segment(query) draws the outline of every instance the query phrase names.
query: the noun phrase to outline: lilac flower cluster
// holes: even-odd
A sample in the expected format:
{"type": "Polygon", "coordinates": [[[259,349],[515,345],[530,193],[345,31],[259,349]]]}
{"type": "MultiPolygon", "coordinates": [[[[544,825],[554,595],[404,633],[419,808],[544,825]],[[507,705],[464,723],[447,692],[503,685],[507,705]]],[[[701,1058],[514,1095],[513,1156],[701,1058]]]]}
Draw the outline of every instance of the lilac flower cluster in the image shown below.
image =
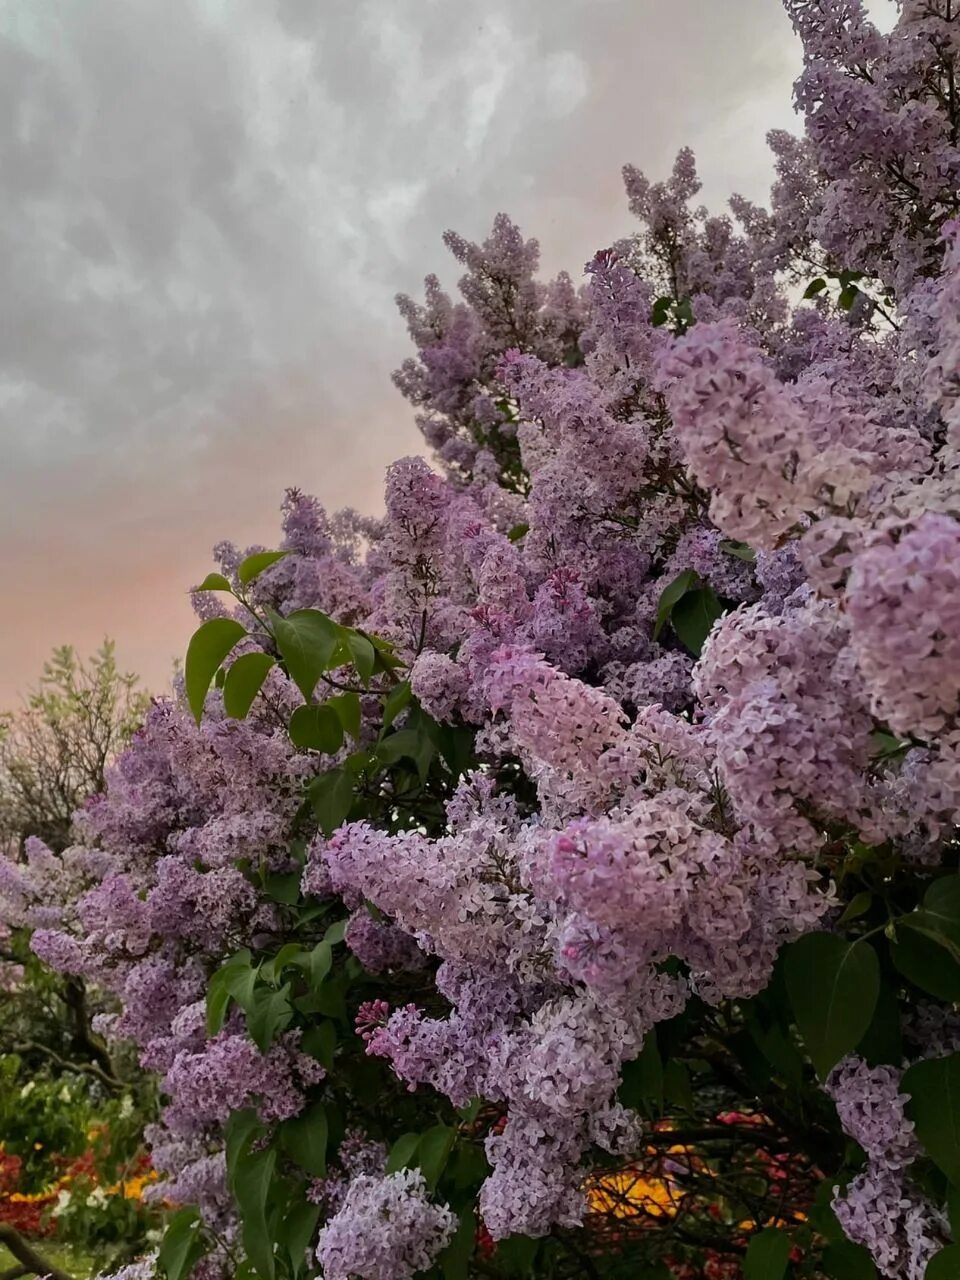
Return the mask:
{"type": "MultiPolygon", "coordinates": [[[[785,0],[806,55],[797,90],[806,136],[771,135],[777,173],[769,211],[735,197],[727,218],[694,207],[700,183],[689,151],[661,184],[628,167],[623,177],[639,232],[594,255],[579,291],[568,277],[537,281],[538,246],[501,214],[483,244],[446,237],[465,273],[455,302],[428,276],[423,304],[400,300],[416,352],[395,375],[438,465],[406,457],[388,469],[383,519],[329,514],[298,489],[283,499],[283,558],[259,576],[239,616],[263,644],[262,612],[315,608],[391,641],[423,711],[471,736],[477,763],[423,815],[390,792],[389,822],[351,821],[308,843],[301,887],[320,912],[344,907],[350,969],[374,984],[349,1011],[363,1046],[413,1091],[433,1089],[457,1107],[480,1095],[504,1116],[485,1141],[490,1170],[477,1205],[491,1236],[542,1235],[583,1221],[583,1182],[601,1151],[628,1158],[642,1147],[638,1118],[617,1100],[623,1071],[654,1027],[687,1007],[748,998],[766,986],[782,945],[822,925],[837,902],[838,851],[881,849],[894,874],[941,863],[960,819],[960,468],[956,95],[958,20],[943,0],[905,1],[893,32],[879,34],[858,0],[785,0]],[[681,624],[691,607],[707,636],[681,624]],[[663,594],[687,575],[689,596],[663,594]],[[823,282],[796,304],[812,273],[823,282]],[[892,732],[905,744],[877,754],[892,732]]],[[[4,921],[34,929],[33,949],[59,969],[94,981],[118,1002],[101,1029],[135,1042],[144,1067],[161,1074],[167,1103],[150,1141],[170,1196],[194,1196],[219,1230],[226,1218],[221,1129],[230,1111],[251,1105],[270,1127],[332,1085],[290,1032],[261,1054],[235,1011],[212,1037],[205,1026],[208,975],[242,947],[276,951],[285,939],[282,911],[261,884],[297,867],[303,785],[321,766],[316,754],[293,749],[284,725],[301,695],[277,666],[244,722],[229,719],[214,688],[199,729],[178,696],[159,702],[77,827],[82,844],[60,856],[30,842],[23,863],[0,862],[4,921]]],[[[869,1165],[835,1200],[848,1236],[868,1246],[884,1276],[919,1276],[944,1230],[908,1176],[915,1149],[895,1070],[846,1061],[828,1083],[843,1129],[863,1147],[869,1165]]],[[[362,1135],[340,1144],[340,1171],[312,1190],[326,1215],[316,1253],[326,1277],[401,1278],[432,1264],[454,1227],[415,1173],[386,1175],[362,1135]]],[[[377,679],[361,701],[360,748],[379,740],[385,686],[377,679]]],[[[915,1036],[952,1045],[956,1028],[924,1015],[915,1036]]],[[[236,582],[241,550],[221,544],[220,568],[236,582]]],[[[196,592],[201,619],[226,608],[196,592]]]]}
{"type": "Polygon", "coordinates": [[[457,1220],[447,1207],[433,1204],[428,1200],[423,1175],[416,1170],[406,1170],[387,1176],[377,1176],[361,1173],[351,1180],[338,1210],[321,1230],[317,1246],[317,1256],[325,1280],[405,1280],[430,1267],[453,1233],[457,1220]]]}

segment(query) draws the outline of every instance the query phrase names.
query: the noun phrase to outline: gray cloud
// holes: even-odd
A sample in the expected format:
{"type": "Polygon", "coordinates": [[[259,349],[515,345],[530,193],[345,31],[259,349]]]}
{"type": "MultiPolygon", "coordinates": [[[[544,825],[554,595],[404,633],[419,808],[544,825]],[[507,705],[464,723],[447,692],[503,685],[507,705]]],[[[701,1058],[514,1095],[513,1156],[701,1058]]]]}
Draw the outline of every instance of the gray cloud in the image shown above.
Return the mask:
{"type": "Polygon", "coordinates": [[[800,60],[788,23],[774,0],[489,0],[481,6],[446,0],[0,0],[0,426],[4,449],[0,502],[6,620],[2,690],[7,695],[31,675],[48,645],[67,638],[88,645],[106,630],[157,685],[190,627],[181,590],[205,571],[213,539],[270,540],[282,486],[297,482],[333,505],[375,506],[387,460],[419,447],[409,414],[388,381],[407,344],[391,300],[397,290],[415,291],[429,269],[456,282],[438,236],[447,225],[478,238],[501,208],[541,239],[546,266],[577,271],[594,250],[629,229],[618,172],[625,160],[662,175],[681,144],[697,148],[708,202],[718,204],[736,188],[762,199],[769,177],[763,132],[791,123],[790,83],[800,60]]]}

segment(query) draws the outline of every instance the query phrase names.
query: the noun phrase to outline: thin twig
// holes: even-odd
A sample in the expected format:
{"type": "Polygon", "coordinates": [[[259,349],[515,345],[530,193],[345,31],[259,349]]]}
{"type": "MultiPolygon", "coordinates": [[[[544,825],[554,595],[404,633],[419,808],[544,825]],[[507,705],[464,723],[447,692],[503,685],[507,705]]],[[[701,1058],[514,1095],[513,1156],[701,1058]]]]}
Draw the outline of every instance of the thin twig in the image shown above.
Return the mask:
{"type": "Polygon", "coordinates": [[[123,1089],[123,1082],[106,1072],[99,1064],[94,1062],[86,1063],[76,1062],[66,1059],[49,1047],[37,1042],[27,1041],[13,1047],[8,1051],[23,1056],[37,1054],[46,1057],[65,1070],[93,1076],[111,1090],[123,1089]]]}

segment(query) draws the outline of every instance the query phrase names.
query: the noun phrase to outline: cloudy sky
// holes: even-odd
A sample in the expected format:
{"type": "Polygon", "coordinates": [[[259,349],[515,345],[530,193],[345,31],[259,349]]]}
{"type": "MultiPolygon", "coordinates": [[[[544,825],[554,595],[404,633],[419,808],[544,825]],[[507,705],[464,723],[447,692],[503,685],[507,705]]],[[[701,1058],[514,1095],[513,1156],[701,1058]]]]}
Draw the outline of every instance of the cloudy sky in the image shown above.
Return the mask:
{"type": "Polygon", "coordinates": [[[793,127],[789,88],[799,65],[798,48],[777,0],[269,0],[0,0],[0,597],[3,601],[0,706],[32,680],[50,646],[67,641],[89,650],[106,634],[116,637],[122,660],[161,691],[191,629],[185,588],[205,575],[216,540],[274,543],[283,486],[297,483],[330,505],[378,509],[383,470],[391,458],[420,448],[412,420],[388,378],[408,349],[392,300],[435,269],[452,287],[457,275],[439,239],[447,226],[479,239],[502,208],[541,240],[545,270],[578,270],[593,251],[630,230],[618,173],[626,160],[663,177],[681,144],[697,150],[707,203],[718,206],[734,189],[762,200],[771,176],[763,139],[768,127],[793,127]]]}

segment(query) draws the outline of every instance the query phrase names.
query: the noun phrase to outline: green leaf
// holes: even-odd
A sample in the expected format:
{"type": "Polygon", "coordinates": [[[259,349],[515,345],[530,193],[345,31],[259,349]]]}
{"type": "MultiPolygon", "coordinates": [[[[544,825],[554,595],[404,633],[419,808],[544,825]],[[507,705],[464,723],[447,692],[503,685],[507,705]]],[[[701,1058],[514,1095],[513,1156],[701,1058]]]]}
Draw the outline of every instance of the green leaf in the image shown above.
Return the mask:
{"type": "Polygon", "coordinates": [[[752,1237],[747,1248],[743,1264],[743,1272],[744,1280],[782,1280],[788,1264],[791,1245],[789,1237],[776,1227],[768,1227],[752,1237]]]}
{"type": "Polygon", "coordinates": [[[367,638],[371,643],[375,651],[375,671],[393,672],[406,665],[401,659],[396,656],[394,644],[376,635],[368,634],[367,638]]]}
{"type": "Polygon", "coordinates": [[[222,1029],[226,1020],[226,1015],[230,1000],[230,994],[223,983],[212,980],[207,994],[206,1009],[206,1028],[209,1036],[214,1036],[222,1029]]]}
{"type": "Polygon", "coordinates": [[[300,871],[282,873],[270,873],[265,877],[264,888],[268,896],[274,901],[287,905],[293,905],[297,903],[300,897],[300,887],[302,876],[300,871]]]}
{"type": "Polygon", "coordinates": [[[823,1254],[823,1267],[830,1280],[876,1280],[877,1272],[871,1257],[867,1249],[848,1240],[842,1240],[829,1245],[823,1254]]]}
{"type": "Polygon", "coordinates": [[[873,900],[872,892],[865,890],[856,894],[848,904],[840,918],[837,924],[843,924],[863,916],[869,910],[873,900]]]}
{"type": "Polygon", "coordinates": [[[271,613],[275,642],[289,673],[306,700],[310,700],[321,674],[329,668],[341,642],[341,629],[328,616],[317,610],[299,610],[283,618],[276,614],[271,613]]]}
{"type": "Polygon", "coordinates": [[[854,284],[850,283],[843,287],[838,298],[838,305],[841,310],[849,311],[857,297],[861,291],[854,284]]]}
{"type": "Polygon", "coordinates": [[[901,1081],[900,1089],[912,1098],[907,1110],[915,1125],[916,1135],[926,1152],[952,1183],[960,1185],[960,1052],[946,1057],[926,1060],[915,1064],[906,1071],[901,1081]]]}
{"type": "Polygon", "coordinates": [[[671,626],[683,645],[695,657],[699,657],[706,639],[714,624],[724,611],[712,587],[704,585],[683,595],[673,607],[670,616],[671,626]]]}
{"type": "Polygon", "coordinates": [[[438,1263],[444,1280],[469,1280],[470,1272],[470,1261],[474,1253],[476,1238],[476,1219],[472,1209],[468,1208],[461,1214],[459,1223],[452,1239],[439,1256],[438,1263]]]}
{"type": "Polygon", "coordinates": [[[241,562],[237,570],[237,576],[240,583],[245,586],[249,584],[266,569],[288,555],[288,551],[265,551],[250,555],[241,562]]]}
{"type": "Polygon", "coordinates": [[[924,1280],[956,1280],[960,1275],[960,1245],[952,1244],[947,1246],[934,1256],[927,1265],[924,1275],[924,1280]]]}
{"type": "Polygon", "coordinates": [[[851,943],[833,934],[818,932],[805,935],[786,950],[784,970],[790,1005],[810,1059],[822,1081],[839,1060],[855,1048],[870,1024],[878,998],[880,985],[879,962],[873,948],[861,941],[851,943]]]}
{"type": "Polygon", "coordinates": [[[310,1027],[304,1032],[301,1042],[303,1052],[313,1057],[323,1065],[327,1071],[332,1071],[337,1044],[337,1033],[335,1024],[331,1021],[324,1021],[310,1027]]]}
{"type": "Polygon", "coordinates": [[[200,585],[193,590],[198,591],[225,591],[232,592],[232,588],[230,582],[222,573],[212,572],[208,574],[200,585]]]}
{"type": "Polygon", "coordinates": [[[684,297],[677,305],[675,312],[675,316],[682,331],[688,326],[695,322],[695,317],[692,308],[692,304],[689,297],[684,297]]]}
{"type": "Polygon", "coordinates": [[[470,1124],[476,1120],[481,1108],[482,1100],[479,1096],[475,1096],[465,1105],[457,1108],[457,1113],[463,1122],[470,1124]]]}
{"type": "Polygon", "coordinates": [[[483,1148],[479,1143],[460,1140],[453,1151],[445,1175],[457,1190],[465,1190],[471,1193],[470,1200],[474,1198],[481,1185],[490,1174],[490,1167],[483,1148]]]}
{"type": "Polygon", "coordinates": [[[651,316],[651,322],[654,327],[660,327],[665,324],[668,318],[674,302],[673,298],[669,296],[663,296],[657,298],[652,307],[651,316]]]}
{"type": "Polygon", "coordinates": [[[689,1071],[685,1064],[676,1058],[665,1062],[663,1075],[664,1102],[692,1114],[695,1109],[695,1104],[691,1084],[689,1071]]]}
{"type": "MultiPolygon", "coordinates": [[[[960,1001],[960,966],[934,936],[928,936],[923,932],[914,928],[898,929],[896,941],[890,944],[890,955],[894,965],[901,974],[922,991],[948,1002],[960,1001]]],[[[905,923],[903,916],[898,924],[905,923]]]]}
{"type": "Polygon", "coordinates": [[[343,769],[338,768],[330,771],[313,780],[307,788],[308,795],[324,836],[331,836],[347,816],[353,804],[354,794],[354,786],[352,776],[343,769]]]}
{"type": "Polygon", "coordinates": [[[351,692],[346,692],[328,699],[326,705],[333,709],[339,720],[343,730],[356,740],[360,737],[362,717],[362,712],[360,698],[358,694],[351,692]]]}
{"type": "Polygon", "coordinates": [[[366,636],[355,630],[349,628],[345,633],[346,642],[354,665],[365,686],[374,673],[376,652],[371,642],[366,636]]]}
{"type": "Polygon", "coordinates": [[[294,1204],[283,1219],[278,1232],[278,1243],[286,1248],[295,1277],[306,1268],[306,1255],[316,1233],[321,1211],[321,1207],[304,1201],[294,1204]]]}
{"type": "Polygon", "coordinates": [[[522,522],[511,527],[507,535],[508,539],[513,543],[517,543],[521,541],[529,531],[529,524],[522,522]]]}
{"type": "Polygon", "coordinates": [[[920,934],[934,943],[944,951],[955,963],[960,962],[960,947],[947,935],[943,932],[940,923],[924,909],[920,909],[898,919],[898,937],[900,937],[899,928],[902,927],[920,934]]]}
{"type": "Polygon", "coordinates": [[[235,1174],[238,1161],[253,1139],[262,1133],[264,1127],[252,1107],[240,1111],[232,1112],[224,1127],[226,1153],[226,1162],[228,1182],[232,1183],[235,1174]]]}
{"type": "Polygon", "coordinates": [[[393,1173],[416,1164],[415,1158],[421,1135],[417,1133],[406,1133],[397,1139],[391,1146],[386,1165],[386,1173],[393,1173]]]}
{"type": "MultiPolygon", "coordinates": [[[[925,892],[923,903],[923,915],[928,926],[932,927],[952,944],[953,948],[960,948],[960,875],[952,874],[936,879],[925,892]]],[[[911,917],[907,916],[903,922],[909,924],[911,917]]],[[[957,958],[952,948],[951,953],[957,958]]]]}
{"type": "Polygon", "coordinates": [[[215,1034],[223,1027],[230,998],[245,1010],[251,1008],[257,975],[257,968],[251,966],[250,951],[244,950],[233,957],[210,978],[207,997],[207,1029],[210,1036],[215,1034]]]}
{"type": "Polygon", "coordinates": [[[259,692],[268,673],[275,664],[275,658],[261,651],[242,655],[233,662],[227,671],[223,687],[224,710],[231,718],[242,719],[246,717],[255,698],[259,692]]]}
{"type": "Polygon", "coordinates": [[[245,1150],[238,1156],[235,1166],[232,1187],[241,1215],[243,1244],[249,1260],[262,1280],[273,1280],[275,1273],[275,1260],[272,1236],[267,1219],[267,1203],[276,1166],[277,1152],[271,1148],[255,1152],[245,1150]]]}
{"type": "Polygon", "coordinates": [[[699,580],[698,575],[692,570],[688,569],[684,571],[671,581],[660,594],[653,636],[654,640],[658,639],[660,634],[670,617],[674,607],[687,591],[691,590],[699,580]]]}
{"type": "Polygon", "coordinates": [[[327,754],[335,754],[341,747],[343,740],[343,727],[336,711],[327,704],[315,705],[311,704],[298,707],[291,716],[288,727],[291,740],[297,748],[314,750],[327,754]]]}
{"type": "Polygon", "coordinates": [[[271,990],[265,987],[258,988],[254,994],[254,998],[246,1012],[247,1030],[261,1052],[265,1052],[273,1043],[279,1033],[288,1027],[293,1017],[293,1010],[290,999],[290,983],[277,990],[271,990]]]}
{"type": "Polygon", "coordinates": [[[448,1160],[456,1139],[456,1131],[450,1126],[439,1124],[429,1129],[421,1135],[417,1151],[417,1162],[423,1173],[430,1193],[434,1191],[448,1160]]]}
{"type": "Polygon", "coordinates": [[[336,945],[343,942],[348,921],[345,917],[332,923],[327,929],[324,935],[324,941],[332,945],[336,945]]]}
{"type": "Polygon", "coordinates": [[[756,553],[750,546],[744,543],[726,540],[720,543],[720,548],[724,553],[748,563],[754,563],[756,559],[756,553]]]}
{"type": "Polygon", "coordinates": [[[876,730],[869,735],[871,746],[871,759],[878,761],[888,760],[904,753],[910,749],[911,743],[907,740],[900,739],[893,735],[881,730],[876,730]]]}
{"type": "Polygon", "coordinates": [[[318,943],[310,952],[302,954],[297,963],[307,976],[311,988],[317,989],[330,971],[332,964],[332,949],[330,943],[324,940],[318,943]]]}
{"type": "Polygon", "coordinates": [[[404,756],[416,761],[423,747],[423,735],[415,729],[405,728],[393,732],[377,746],[377,757],[386,765],[394,764],[404,756]]]}
{"type": "Polygon", "coordinates": [[[197,1210],[191,1206],[179,1211],[170,1219],[160,1245],[157,1258],[158,1268],[168,1280],[187,1280],[195,1264],[205,1251],[201,1233],[202,1225],[197,1210]]]}
{"type": "Polygon", "coordinates": [[[298,958],[305,955],[303,947],[298,943],[291,942],[284,945],[275,957],[263,963],[260,970],[260,976],[266,982],[276,985],[280,980],[283,970],[290,965],[296,963],[298,958]]]}
{"type": "Polygon", "coordinates": [[[766,1017],[760,1009],[752,1011],[747,1024],[751,1037],[766,1059],[788,1086],[798,1090],[802,1083],[803,1059],[793,1039],[778,1020],[766,1017]]]}
{"type": "Polygon", "coordinates": [[[409,704],[412,697],[412,693],[409,681],[401,681],[393,687],[385,697],[383,715],[383,729],[386,730],[409,704]]]}
{"type": "Polygon", "coordinates": [[[201,720],[206,696],[214,676],[226,656],[247,633],[241,623],[229,618],[213,618],[203,623],[194,634],[189,643],[185,661],[184,678],[188,703],[197,723],[201,720]]]}
{"type": "Polygon", "coordinates": [[[904,1057],[901,1030],[898,984],[887,979],[882,981],[873,1017],[857,1048],[857,1052],[871,1066],[885,1065],[900,1066],[904,1057]]]}
{"type": "Polygon", "coordinates": [[[408,758],[414,761],[421,781],[425,780],[437,752],[437,746],[434,739],[442,740],[445,727],[439,725],[415,706],[408,721],[408,727],[397,730],[383,739],[376,748],[376,757],[383,764],[389,766],[395,764],[401,759],[408,758]]]}
{"type": "Polygon", "coordinates": [[[622,1070],[622,1081],[618,1093],[619,1099],[624,1105],[636,1109],[642,1109],[650,1115],[658,1115],[663,1111],[664,1089],[664,1075],[662,1059],[658,1048],[656,1032],[652,1030],[645,1036],[641,1052],[637,1058],[626,1063],[622,1070]]]}
{"type": "Polygon", "coordinates": [[[300,1167],[313,1176],[322,1177],[326,1175],[326,1154],[328,1138],[328,1122],[324,1103],[317,1101],[296,1116],[283,1122],[280,1128],[280,1137],[283,1148],[300,1167]]]}
{"type": "Polygon", "coordinates": [[[827,288],[827,281],[822,277],[817,277],[810,282],[804,292],[803,297],[806,300],[811,299],[827,288]]]}
{"type": "Polygon", "coordinates": [[[847,1238],[832,1208],[832,1202],[837,1179],[830,1177],[822,1179],[815,1188],[813,1200],[808,1209],[808,1220],[812,1228],[830,1244],[846,1242],[847,1238]]]}
{"type": "Polygon", "coordinates": [[[498,1270],[502,1270],[510,1277],[531,1275],[541,1241],[524,1235],[513,1235],[498,1242],[493,1258],[498,1270]]]}

